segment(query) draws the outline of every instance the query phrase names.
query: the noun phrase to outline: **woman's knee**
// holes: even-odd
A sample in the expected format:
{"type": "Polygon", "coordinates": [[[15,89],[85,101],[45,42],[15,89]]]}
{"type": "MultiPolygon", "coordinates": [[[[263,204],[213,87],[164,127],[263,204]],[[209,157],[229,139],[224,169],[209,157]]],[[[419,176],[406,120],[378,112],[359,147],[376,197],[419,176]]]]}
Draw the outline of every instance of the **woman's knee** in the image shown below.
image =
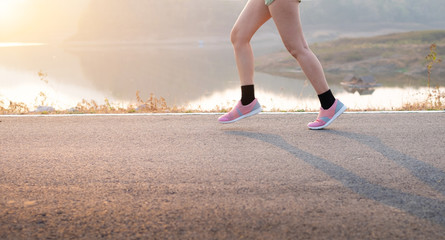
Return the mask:
{"type": "Polygon", "coordinates": [[[232,44],[235,48],[249,43],[251,37],[247,36],[241,29],[235,26],[234,26],[232,30],[230,35],[231,41],[232,44]]]}
{"type": "Polygon", "coordinates": [[[308,45],[304,43],[302,44],[286,44],[285,42],[285,45],[289,53],[296,59],[298,59],[300,56],[305,55],[311,52],[311,51],[308,45]]]}

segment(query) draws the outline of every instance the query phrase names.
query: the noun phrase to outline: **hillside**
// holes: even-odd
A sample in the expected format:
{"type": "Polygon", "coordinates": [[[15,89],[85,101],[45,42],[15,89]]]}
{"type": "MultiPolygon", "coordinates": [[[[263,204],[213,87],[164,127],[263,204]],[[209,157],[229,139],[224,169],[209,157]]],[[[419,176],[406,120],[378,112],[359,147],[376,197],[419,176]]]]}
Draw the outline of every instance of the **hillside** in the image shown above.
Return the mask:
{"type": "Polygon", "coordinates": [[[443,0],[395,0],[391,1],[385,0],[375,0],[371,1],[357,0],[315,0],[308,2],[303,2],[308,14],[303,13],[303,20],[307,24],[330,23],[333,25],[356,24],[366,22],[380,22],[391,23],[414,22],[424,24],[443,23],[445,20],[445,5],[443,0]]]}
{"type": "MultiPolygon", "coordinates": [[[[418,31],[414,32],[401,33],[367,38],[346,38],[322,43],[312,44],[311,48],[316,54],[320,60],[328,77],[334,81],[340,81],[346,74],[365,75],[372,75],[388,81],[389,85],[396,80],[405,81],[423,81],[427,74],[426,70],[425,57],[429,52],[429,48],[432,43],[436,43],[438,56],[444,59],[445,55],[445,31],[418,31]]],[[[286,52],[280,52],[261,57],[256,60],[256,70],[270,74],[291,77],[304,77],[301,72],[295,60],[286,52]]],[[[433,67],[433,75],[436,84],[445,85],[445,61],[433,67]]]]}
{"type": "MultiPolygon", "coordinates": [[[[57,0],[11,0],[6,5],[9,9],[4,9],[9,14],[0,14],[0,42],[57,42],[68,39],[75,41],[119,41],[147,39],[200,38],[227,36],[234,22],[241,11],[247,0],[92,0],[61,1],[57,0]]],[[[417,30],[443,29],[445,25],[445,5],[443,0],[375,0],[371,1],[357,0],[315,0],[302,3],[301,14],[308,39],[316,41],[333,39],[343,36],[368,36],[372,34],[417,30]]],[[[273,23],[269,22],[262,30],[276,33],[273,23]]]]}
{"type": "MultiPolygon", "coordinates": [[[[80,19],[77,33],[69,40],[76,41],[118,41],[182,39],[197,39],[213,37],[222,37],[226,40],[234,22],[248,0],[153,0],[95,0],[89,2],[88,6],[80,19]]],[[[385,29],[391,29],[391,32],[403,30],[423,30],[443,27],[445,22],[445,6],[442,0],[399,0],[395,1],[379,0],[370,1],[356,0],[316,0],[303,3],[301,9],[302,18],[308,38],[317,40],[322,39],[334,39],[346,32],[379,32],[385,29]]],[[[274,25],[270,22],[262,28],[261,32],[276,32],[274,25]]]]}

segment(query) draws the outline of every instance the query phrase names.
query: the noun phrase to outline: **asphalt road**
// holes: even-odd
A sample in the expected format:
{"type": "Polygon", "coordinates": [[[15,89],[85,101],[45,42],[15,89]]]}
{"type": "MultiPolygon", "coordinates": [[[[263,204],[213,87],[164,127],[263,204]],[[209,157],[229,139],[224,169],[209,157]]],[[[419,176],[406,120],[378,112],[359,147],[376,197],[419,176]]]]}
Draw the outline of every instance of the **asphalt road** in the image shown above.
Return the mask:
{"type": "Polygon", "coordinates": [[[46,117],[0,117],[0,239],[282,239],[445,239],[445,112],[433,113],[398,113],[344,114],[326,130],[316,131],[306,129],[306,123],[314,119],[316,114],[263,114],[229,125],[216,123],[217,115],[145,116],[68,116],[46,117]]]}

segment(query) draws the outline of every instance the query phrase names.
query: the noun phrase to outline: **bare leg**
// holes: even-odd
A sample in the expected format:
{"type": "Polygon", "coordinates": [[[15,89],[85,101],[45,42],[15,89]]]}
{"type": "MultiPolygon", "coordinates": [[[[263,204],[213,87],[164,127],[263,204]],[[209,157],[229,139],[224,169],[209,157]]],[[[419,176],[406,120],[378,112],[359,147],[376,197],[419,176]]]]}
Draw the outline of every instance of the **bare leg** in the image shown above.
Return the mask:
{"type": "Polygon", "coordinates": [[[303,34],[299,11],[299,4],[298,0],[275,0],[269,7],[269,11],[276,25],[284,44],[288,50],[296,59],[318,95],[322,94],[329,90],[329,88],[321,65],[318,59],[315,55],[309,48],[303,34]]]}
{"type": "Polygon", "coordinates": [[[254,97],[253,86],[254,64],[254,58],[250,42],[251,38],[255,33],[267,20],[271,18],[268,7],[265,4],[264,0],[249,0],[241,13],[234,26],[231,33],[231,39],[234,49],[237,67],[240,79],[242,94],[241,100],[238,103],[231,111],[218,118],[219,123],[231,123],[256,114],[262,111],[261,106],[258,101],[254,97]]]}
{"type": "Polygon", "coordinates": [[[265,22],[271,18],[268,7],[265,4],[264,0],[249,0],[244,9],[241,13],[234,26],[231,33],[231,41],[233,45],[235,54],[236,62],[240,79],[240,82],[242,86],[253,84],[254,68],[254,57],[250,43],[251,39],[255,33],[265,22]]]}

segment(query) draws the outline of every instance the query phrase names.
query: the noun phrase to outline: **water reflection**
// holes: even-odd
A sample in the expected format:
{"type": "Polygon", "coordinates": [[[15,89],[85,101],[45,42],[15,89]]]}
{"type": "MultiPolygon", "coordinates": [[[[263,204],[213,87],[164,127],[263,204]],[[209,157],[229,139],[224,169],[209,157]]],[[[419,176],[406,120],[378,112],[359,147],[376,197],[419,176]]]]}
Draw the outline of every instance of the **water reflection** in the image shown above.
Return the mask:
{"type": "MultiPolygon", "coordinates": [[[[332,90],[336,93],[336,97],[340,98],[345,105],[347,105],[349,110],[396,110],[401,108],[406,104],[411,104],[425,101],[427,97],[427,88],[402,88],[392,87],[376,89],[372,95],[361,95],[357,92],[353,94],[343,91],[338,86],[334,86],[332,90]]],[[[289,94],[277,93],[274,89],[270,89],[259,87],[256,94],[265,111],[291,111],[308,110],[317,111],[320,106],[319,102],[314,92],[310,95],[298,95],[298,91],[293,92],[296,94],[289,94]]],[[[240,93],[238,87],[219,92],[216,92],[209,96],[202,97],[197,100],[190,103],[188,107],[196,109],[210,110],[216,108],[213,106],[228,107],[233,106],[240,93]]],[[[308,92],[314,90],[309,86],[304,88],[308,92]]],[[[445,92],[445,88],[441,88],[441,92],[445,92]]]]}
{"type": "Polygon", "coordinates": [[[358,92],[361,95],[370,95],[374,93],[376,87],[379,87],[383,85],[381,84],[376,82],[375,78],[372,76],[357,77],[354,75],[347,75],[344,80],[340,83],[347,92],[352,93],[358,92]]]}
{"type": "MultiPolygon", "coordinates": [[[[136,102],[135,92],[140,90],[142,98],[148,98],[150,93],[164,97],[169,106],[183,106],[194,109],[211,110],[217,107],[231,107],[240,96],[239,81],[232,50],[229,43],[214,44],[201,42],[195,44],[157,45],[73,46],[68,47],[44,46],[0,47],[0,99],[5,103],[9,101],[24,102],[32,109],[37,104],[36,99],[42,91],[47,97],[47,104],[63,110],[74,106],[83,99],[93,99],[100,103],[106,98],[123,106],[136,102]],[[38,75],[40,71],[49,75],[42,81],[38,75]]],[[[306,80],[273,76],[257,72],[255,78],[257,96],[267,111],[280,110],[318,109],[319,105],[315,92],[306,80]]],[[[405,103],[418,100],[414,94],[420,90],[415,87],[396,86],[390,88],[384,86],[376,89],[369,95],[352,94],[345,91],[341,85],[331,83],[331,87],[338,97],[352,109],[388,109],[399,108],[405,103]]],[[[264,46],[260,42],[254,45],[257,54],[275,50],[264,46]]]]}
{"type": "Polygon", "coordinates": [[[1,43],[0,41],[0,48],[3,47],[16,47],[33,46],[42,46],[46,44],[40,43],[31,43],[15,42],[7,42],[1,43]]]}
{"type": "Polygon", "coordinates": [[[182,49],[157,47],[138,47],[134,48],[122,46],[110,49],[96,49],[92,51],[88,49],[80,49],[70,50],[73,54],[77,55],[86,78],[91,79],[97,89],[101,89],[110,93],[115,99],[128,100],[134,99],[136,90],[141,91],[142,95],[148,96],[149,92],[164,97],[169,105],[182,105],[203,95],[207,95],[213,92],[228,88],[231,82],[238,81],[236,72],[234,72],[233,57],[232,51],[222,51],[218,48],[205,48],[198,45],[191,47],[184,46],[182,49]]]}

